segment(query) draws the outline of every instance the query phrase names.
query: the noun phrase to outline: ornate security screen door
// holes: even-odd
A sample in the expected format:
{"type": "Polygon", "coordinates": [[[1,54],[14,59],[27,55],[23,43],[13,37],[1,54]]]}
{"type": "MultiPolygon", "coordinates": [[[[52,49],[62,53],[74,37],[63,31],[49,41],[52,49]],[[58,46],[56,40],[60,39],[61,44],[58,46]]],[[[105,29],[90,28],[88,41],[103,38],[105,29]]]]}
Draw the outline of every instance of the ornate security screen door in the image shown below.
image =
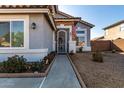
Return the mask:
{"type": "Polygon", "coordinates": [[[58,35],[57,39],[58,43],[57,41],[57,49],[58,51],[56,52],[61,53],[66,53],[67,49],[66,46],[67,48],[67,40],[66,35],[67,37],[66,32],[67,31],[58,31],[57,37],[58,35]]]}

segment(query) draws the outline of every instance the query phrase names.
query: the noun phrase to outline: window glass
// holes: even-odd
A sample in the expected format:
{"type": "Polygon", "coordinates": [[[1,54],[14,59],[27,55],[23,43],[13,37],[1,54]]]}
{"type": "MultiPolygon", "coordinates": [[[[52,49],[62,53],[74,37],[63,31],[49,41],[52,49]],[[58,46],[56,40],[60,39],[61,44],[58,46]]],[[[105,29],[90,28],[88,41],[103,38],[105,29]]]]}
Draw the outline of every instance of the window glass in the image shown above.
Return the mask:
{"type": "Polygon", "coordinates": [[[105,33],[105,35],[108,35],[108,30],[106,30],[105,33]]]}
{"type": "Polygon", "coordinates": [[[79,37],[79,42],[85,42],[85,38],[83,37],[79,37]]]}
{"type": "Polygon", "coordinates": [[[0,47],[10,47],[10,23],[8,22],[0,22],[0,47]]]}
{"type": "Polygon", "coordinates": [[[85,44],[85,37],[77,37],[77,46],[84,46],[85,44]]]}
{"type": "Polygon", "coordinates": [[[12,22],[9,21],[7,22],[0,22],[0,47],[24,47],[24,21],[10,21],[12,22]]]}
{"type": "Polygon", "coordinates": [[[124,31],[124,24],[122,24],[120,28],[120,31],[124,31]]]}
{"type": "Polygon", "coordinates": [[[79,34],[84,34],[86,32],[84,31],[76,31],[78,35],[79,34]]]}
{"type": "Polygon", "coordinates": [[[12,40],[11,38],[12,46],[13,47],[24,47],[24,22],[22,21],[12,21],[11,24],[11,32],[12,40]]]}

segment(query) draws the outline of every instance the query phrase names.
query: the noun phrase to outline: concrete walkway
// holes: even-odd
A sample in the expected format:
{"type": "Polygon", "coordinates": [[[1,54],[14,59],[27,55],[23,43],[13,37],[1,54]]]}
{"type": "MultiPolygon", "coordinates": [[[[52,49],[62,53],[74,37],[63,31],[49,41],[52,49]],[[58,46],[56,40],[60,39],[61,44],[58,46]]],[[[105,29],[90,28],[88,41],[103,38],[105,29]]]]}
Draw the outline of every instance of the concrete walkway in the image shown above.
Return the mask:
{"type": "Polygon", "coordinates": [[[57,56],[54,63],[53,64],[50,71],[48,75],[43,83],[44,84],[40,87],[47,88],[79,88],[81,87],[77,78],[69,61],[68,57],[65,55],[57,55],[57,56]]]}
{"type": "Polygon", "coordinates": [[[43,78],[0,78],[0,88],[38,88],[43,80],[43,78]]]}

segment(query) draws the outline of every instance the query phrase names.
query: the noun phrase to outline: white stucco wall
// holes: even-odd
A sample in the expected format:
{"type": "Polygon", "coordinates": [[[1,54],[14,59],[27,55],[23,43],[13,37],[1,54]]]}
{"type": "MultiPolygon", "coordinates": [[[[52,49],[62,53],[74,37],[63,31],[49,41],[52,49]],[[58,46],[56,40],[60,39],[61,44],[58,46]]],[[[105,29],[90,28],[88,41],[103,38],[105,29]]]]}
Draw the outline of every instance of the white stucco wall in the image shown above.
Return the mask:
{"type": "Polygon", "coordinates": [[[44,32],[43,18],[43,14],[30,14],[29,19],[29,25],[30,23],[29,30],[30,30],[29,33],[29,48],[32,49],[39,49],[44,48],[44,41],[45,35],[43,34],[44,32]],[[36,29],[32,29],[31,26],[32,23],[35,23],[36,25],[36,29]]]}
{"type": "Polygon", "coordinates": [[[41,36],[45,37],[42,39],[44,39],[43,42],[43,48],[48,48],[48,52],[54,51],[53,50],[53,31],[48,22],[45,16],[43,16],[43,32],[41,36]]]}
{"type": "MultiPolygon", "coordinates": [[[[86,25],[79,22],[79,24],[78,22],[76,26],[78,27],[76,28],[83,29],[85,32],[85,34],[79,34],[81,35],[77,34],[77,36],[81,36],[79,37],[84,36],[85,38],[85,44],[87,44],[83,47],[83,51],[91,51],[90,38],[91,34],[90,36],[91,32],[90,34],[91,28],[90,27],[86,25]]],[[[79,46],[77,46],[77,50],[79,50],[79,46]]],[[[78,30],[79,29],[77,29],[77,30],[78,30]]]]}
{"type": "Polygon", "coordinates": [[[53,48],[53,32],[52,28],[51,28],[49,23],[48,22],[48,21],[45,16],[46,15],[40,14],[30,14],[30,18],[28,19],[30,19],[29,23],[30,21],[30,26],[32,26],[31,25],[34,21],[36,24],[36,29],[35,30],[31,29],[31,27],[30,28],[30,32],[28,33],[30,33],[29,38],[29,48],[32,49],[39,49],[46,48],[44,49],[48,48],[48,52],[51,52],[53,48]]]}

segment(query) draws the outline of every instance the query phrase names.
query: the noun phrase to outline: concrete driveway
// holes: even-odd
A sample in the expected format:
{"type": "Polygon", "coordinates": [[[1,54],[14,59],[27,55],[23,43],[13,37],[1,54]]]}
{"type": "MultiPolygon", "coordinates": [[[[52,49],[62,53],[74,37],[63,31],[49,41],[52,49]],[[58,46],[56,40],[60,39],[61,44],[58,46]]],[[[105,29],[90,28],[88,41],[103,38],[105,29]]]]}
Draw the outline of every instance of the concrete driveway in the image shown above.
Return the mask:
{"type": "Polygon", "coordinates": [[[43,78],[0,78],[0,88],[38,88],[43,80],[43,78]]]}

